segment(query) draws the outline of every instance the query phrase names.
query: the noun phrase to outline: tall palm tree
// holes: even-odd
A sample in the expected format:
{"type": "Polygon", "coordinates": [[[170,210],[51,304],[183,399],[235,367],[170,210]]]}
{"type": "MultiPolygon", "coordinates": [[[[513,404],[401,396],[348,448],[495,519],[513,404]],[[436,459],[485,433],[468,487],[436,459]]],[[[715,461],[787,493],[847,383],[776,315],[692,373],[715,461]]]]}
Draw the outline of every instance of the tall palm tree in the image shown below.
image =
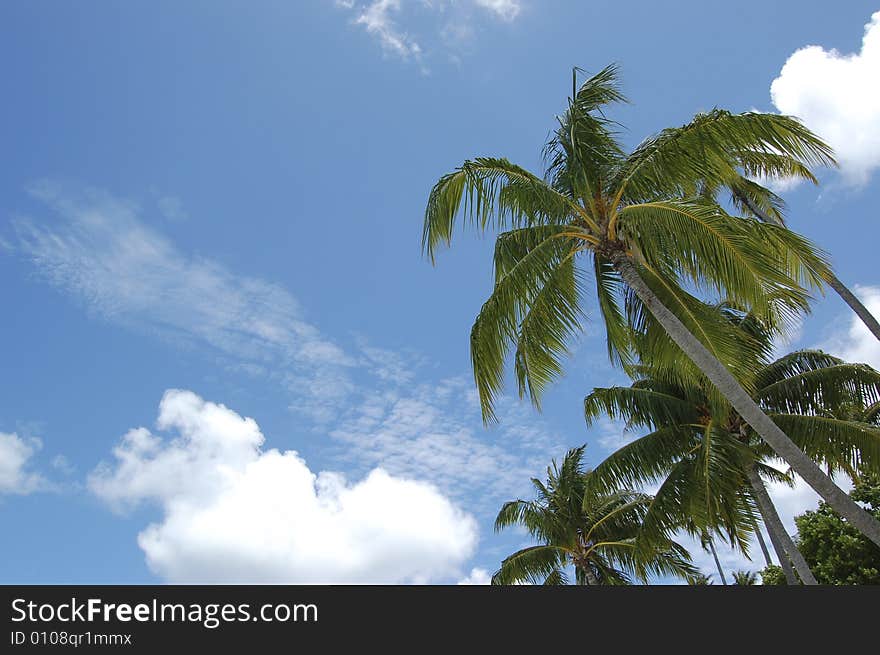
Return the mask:
{"type": "Polygon", "coordinates": [[[640,538],[641,521],[650,502],[650,496],[626,490],[601,490],[587,484],[589,473],[583,469],[583,446],[569,451],[559,467],[555,461],[547,470],[547,482],[533,479],[537,499],[531,501],[517,500],[505,503],[496,518],[495,529],[501,530],[512,525],[522,525],[540,544],[520,550],[506,558],[492,578],[492,584],[568,584],[568,570],[573,570],[576,585],[629,585],[635,580],[647,581],[651,575],[667,575],[687,578],[696,574],[686,550],[670,539],[663,537],[649,541],[640,538]]]}
{"type": "Polygon", "coordinates": [[[616,85],[616,69],[612,65],[577,87],[576,76],[569,104],[545,150],[548,166],[542,178],[502,158],[480,158],[466,161],[456,170],[440,178],[429,195],[424,222],[423,248],[433,261],[436,247],[450,242],[457,216],[461,213],[480,230],[504,229],[495,242],[495,288],[478,315],[471,332],[471,356],[484,419],[494,420],[493,403],[503,384],[505,359],[515,343],[515,371],[521,395],[528,395],[537,406],[544,387],[561,372],[561,358],[582,317],[583,272],[576,264],[586,259],[595,278],[599,309],[604,319],[612,362],[630,366],[636,354],[629,335],[634,324],[656,324],[762,437],[828,503],[880,546],[880,523],[853,501],[762,411],[728,368],[743,364],[742,344],[689,290],[719,294],[771,324],[782,325],[809,307],[806,286],[819,286],[827,275],[827,264],[805,239],[783,228],[754,219],[732,217],[702,189],[733,182],[748,157],[750,172],[771,176],[788,171],[791,159],[805,166],[832,162],[830,148],[793,118],[752,112],[735,114],[719,110],[699,115],[684,128],[649,139],[627,155],[602,110],[609,104],[624,99],[616,85]]]}
{"type": "MultiPolygon", "coordinates": [[[[787,562],[789,557],[804,583],[816,584],[813,576],[782,523],[761,478],[786,480],[777,470],[761,462],[775,454],[763,441],[755,439],[740,415],[728,407],[714,408],[705,384],[663,380],[644,367],[644,375],[629,387],[596,388],[583,402],[587,421],[606,415],[626,421],[629,427],[645,427],[653,431],[616,451],[597,466],[592,479],[598,484],[642,484],[660,479],[664,481],[646,518],[646,524],[662,531],[687,520],[706,530],[722,530],[728,534],[732,543],[745,546],[749,532],[757,530],[749,504],[755,503],[789,581],[795,581],[787,562]]],[[[861,364],[850,364],[818,350],[801,350],[764,364],[752,376],[753,398],[774,422],[794,436],[797,446],[831,472],[842,471],[854,476],[859,468],[880,471],[880,429],[865,422],[835,417],[835,413],[868,407],[880,399],[880,372],[861,364]]]]}

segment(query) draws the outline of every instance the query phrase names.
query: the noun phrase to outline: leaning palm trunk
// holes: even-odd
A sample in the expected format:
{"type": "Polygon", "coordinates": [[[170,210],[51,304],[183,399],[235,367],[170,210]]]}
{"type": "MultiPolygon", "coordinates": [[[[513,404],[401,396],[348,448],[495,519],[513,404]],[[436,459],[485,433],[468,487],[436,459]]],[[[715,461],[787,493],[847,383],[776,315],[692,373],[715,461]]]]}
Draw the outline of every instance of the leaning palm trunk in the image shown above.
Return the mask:
{"type": "Polygon", "coordinates": [[[880,322],[876,319],[859,299],[833,274],[829,274],[826,280],[831,288],[835,290],[838,294],[850,307],[859,317],[877,339],[880,340],[880,322]]]}
{"type": "Polygon", "coordinates": [[[752,488],[753,494],[764,521],[789,585],[799,584],[792,571],[792,563],[804,585],[816,585],[817,581],[796,545],[786,530],[753,463],[749,463],[746,469],[747,477],[752,488]]]}
{"type": "Polygon", "coordinates": [[[631,261],[622,253],[616,255],[613,261],[622,278],[667,332],[670,337],[718,389],[733,407],[764,441],[836,511],[873,542],[880,547],[880,523],[847,495],[767,416],[734,377],[660,300],[643,279],[631,261]]]}
{"type": "Polygon", "coordinates": [[[754,521],[755,534],[761,550],[765,560],[766,565],[769,566],[773,564],[770,554],[759,525],[757,521],[754,521]]]}
{"type": "MultiPolygon", "coordinates": [[[[824,278],[828,284],[854,312],[862,321],[876,338],[880,341],[880,323],[865,306],[836,276],[829,268],[824,278]]],[[[764,222],[779,225],[783,223],[779,220],[774,220],[745,194],[734,189],[734,196],[748,208],[751,213],[764,222]]]]}
{"type": "Polygon", "coordinates": [[[710,537],[707,541],[717,569],[720,578],[723,585],[727,585],[727,581],[722,568],[715,548],[713,539],[710,537]]]}

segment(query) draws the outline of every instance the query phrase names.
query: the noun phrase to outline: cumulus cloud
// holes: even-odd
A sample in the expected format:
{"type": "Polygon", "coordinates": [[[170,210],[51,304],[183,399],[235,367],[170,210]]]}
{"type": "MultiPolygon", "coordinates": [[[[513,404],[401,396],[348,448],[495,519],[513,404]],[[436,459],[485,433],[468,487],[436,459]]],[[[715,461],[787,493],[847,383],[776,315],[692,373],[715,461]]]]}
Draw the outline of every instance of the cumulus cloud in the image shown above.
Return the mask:
{"type": "MultiPolygon", "coordinates": [[[[845,317],[836,324],[845,324],[847,328],[832,333],[829,338],[820,345],[822,349],[838,356],[847,361],[857,363],[867,363],[880,371],[880,343],[858,317],[847,308],[845,317]]],[[[880,287],[856,285],[853,290],[869,311],[875,316],[880,316],[880,287]]]]}
{"type": "Polygon", "coordinates": [[[119,511],[146,501],[161,507],[162,519],[146,527],[137,537],[150,569],[167,581],[182,583],[421,583],[458,577],[461,564],[472,555],[478,541],[475,519],[459,510],[431,484],[395,476],[377,467],[356,483],[334,472],[313,473],[296,451],[263,450],[264,438],[256,422],[218,404],[207,402],[190,391],[168,390],[160,403],[157,428],[177,435],[167,440],[142,427],[128,432],[114,450],[114,462],[101,464],[88,478],[91,491],[119,511]]]}
{"type": "Polygon", "coordinates": [[[864,185],[880,164],[880,45],[880,11],[874,13],[865,27],[861,50],[856,53],[843,54],[834,49],[828,50],[819,45],[810,45],[793,52],[770,87],[772,102],[781,113],[799,117],[807,126],[830,144],[835,150],[844,180],[851,185],[864,185]]]}
{"type": "Polygon", "coordinates": [[[46,487],[46,481],[41,475],[29,471],[28,466],[33,456],[43,446],[38,439],[25,439],[14,433],[6,433],[0,432],[0,494],[11,494],[24,495],[42,489],[46,487]]]}

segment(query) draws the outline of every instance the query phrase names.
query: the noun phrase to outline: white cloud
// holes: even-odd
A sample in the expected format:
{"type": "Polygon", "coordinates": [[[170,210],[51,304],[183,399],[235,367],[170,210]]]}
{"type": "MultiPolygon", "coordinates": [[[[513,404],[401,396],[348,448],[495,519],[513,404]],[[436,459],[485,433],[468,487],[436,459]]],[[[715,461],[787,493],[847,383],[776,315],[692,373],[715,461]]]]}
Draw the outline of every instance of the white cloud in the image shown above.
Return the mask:
{"type": "MultiPolygon", "coordinates": [[[[838,356],[847,361],[855,363],[866,363],[880,370],[880,343],[859,318],[847,308],[845,317],[835,324],[847,324],[846,329],[835,332],[824,342],[819,346],[824,350],[838,356]]],[[[869,311],[875,316],[880,316],[880,287],[864,286],[855,286],[853,290],[869,311]]]]}
{"type": "Polygon", "coordinates": [[[471,571],[468,576],[460,580],[457,584],[460,585],[487,585],[491,584],[491,574],[484,569],[475,567],[471,571]]]}
{"type": "Polygon", "coordinates": [[[505,20],[513,20],[518,16],[521,10],[521,3],[517,0],[475,0],[477,5],[486,9],[493,13],[497,16],[505,20]]]}
{"type": "Polygon", "coordinates": [[[29,462],[33,456],[43,446],[38,439],[25,439],[14,433],[6,433],[0,432],[0,494],[12,494],[23,495],[46,488],[47,484],[43,477],[27,470],[29,462]]]}
{"type": "Polygon", "coordinates": [[[114,450],[115,462],[99,466],[88,479],[91,491],[118,510],[149,500],[161,506],[163,516],[140,533],[137,539],[151,569],[167,581],[182,583],[381,583],[426,582],[457,577],[461,564],[473,554],[477,540],[476,523],[429,484],[394,476],[378,468],[354,484],[335,472],[312,473],[295,451],[262,450],[264,438],[254,419],[244,418],[224,406],[205,401],[190,391],[170,390],[161,401],[157,428],[177,432],[177,437],[166,441],[143,427],[129,431],[114,450]]]}
{"type": "Polygon", "coordinates": [[[367,32],[377,37],[384,48],[405,58],[412,56],[418,57],[421,52],[421,48],[418,43],[401,30],[390,14],[400,12],[401,0],[375,0],[364,8],[355,20],[356,24],[363,25],[367,32]]]}
{"type": "Polygon", "coordinates": [[[521,13],[522,3],[517,0],[374,0],[363,3],[352,0],[335,0],[334,4],[340,8],[354,13],[353,22],[379,41],[385,51],[405,59],[421,61],[426,50],[434,49],[434,42],[439,41],[455,49],[472,38],[475,32],[474,25],[478,23],[481,15],[510,23],[521,13]],[[426,47],[421,44],[425,41],[432,43],[426,47]],[[414,30],[419,36],[413,35],[414,30]]]}
{"type": "Polygon", "coordinates": [[[865,29],[860,53],[845,54],[816,45],[812,45],[799,49],[790,56],[770,88],[773,103],[781,113],[799,117],[807,126],[830,144],[835,150],[844,180],[851,185],[865,185],[874,170],[880,166],[880,53],[880,11],[873,14],[865,29]]]}

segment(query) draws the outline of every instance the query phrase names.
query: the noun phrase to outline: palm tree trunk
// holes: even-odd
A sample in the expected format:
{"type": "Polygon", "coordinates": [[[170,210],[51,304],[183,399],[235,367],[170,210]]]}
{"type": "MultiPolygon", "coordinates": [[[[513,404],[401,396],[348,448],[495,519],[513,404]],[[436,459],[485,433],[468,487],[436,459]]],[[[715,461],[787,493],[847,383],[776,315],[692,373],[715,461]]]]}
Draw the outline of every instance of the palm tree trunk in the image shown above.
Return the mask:
{"type": "Polygon", "coordinates": [[[772,560],[760,527],[756,519],[753,524],[755,530],[755,534],[761,550],[765,560],[766,565],[769,566],[773,564],[772,560]]]}
{"type": "Polygon", "coordinates": [[[614,259],[614,264],[622,278],[664,328],[670,337],[700,369],[758,435],[836,511],[873,542],[880,547],[880,523],[839,488],[761,409],[726,368],[687,328],[660,300],[645,282],[631,261],[624,254],[618,254],[614,259]]]}
{"type": "MultiPolygon", "coordinates": [[[[828,284],[856,314],[879,341],[880,339],[880,323],[851,291],[829,270],[828,275],[825,279],[828,284]]],[[[763,222],[782,226],[779,221],[774,220],[753,203],[749,197],[734,187],[732,191],[737,198],[748,207],[751,212],[763,222]]]]}
{"type": "Polygon", "coordinates": [[[859,317],[877,339],[880,340],[880,323],[870,312],[864,305],[834,274],[830,272],[826,280],[829,286],[836,291],[839,295],[859,317]]]}
{"type": "Polygon", "coordinates": [[[589,586],[600,586],[600,582],[590,567],[589,563],[585,562],[582,568],[586,581],[589,586]]]}
{"type": "Polygon", "coordinates": [[[727,585],[727,581],[720,563],[714,544],[714,541],[710,536],[707,541],[722,583],[723,585],[727,585]]]}
{"type": "Polygon", "coordinates": [[[816,585],[817,581],[796,545],[786,530],[756,469],[753,462],[749,462],[746,467],[747,476],[753,491],[753,495],[757,503],[787,580],[788,584],[793,585],[799,584],[791,569],[792,563],[804,585],[816,585]]]}

